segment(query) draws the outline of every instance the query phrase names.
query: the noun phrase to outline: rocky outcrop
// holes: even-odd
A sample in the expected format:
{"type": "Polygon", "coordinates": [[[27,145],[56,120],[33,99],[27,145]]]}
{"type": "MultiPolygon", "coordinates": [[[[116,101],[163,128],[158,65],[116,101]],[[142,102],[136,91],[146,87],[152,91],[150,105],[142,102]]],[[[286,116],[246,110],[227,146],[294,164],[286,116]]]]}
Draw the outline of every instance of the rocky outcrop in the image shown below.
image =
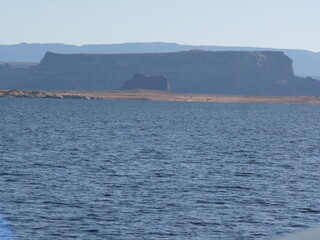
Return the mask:
{"type": "Polygon", "coordinates": [[[198,51],[185,51],[187,52],[163,53],[135,54],[57,54],[48,52],[39,65],[26,69],[12,69],[4,74],[0,74],[0,89],[26,89],[67,90],[108,90],[121,88],[132,75],[139,72],[149,75],[165,75],[170,81],[170,87],[173,92],[216,94],[261,95],[320,95],[320,82],[316,79],[296,77],[293,72],[292,60],[281,52],[266,51],[256,52],[244,52],[230,51],[226,52],[198,51]]]}
{"type": "Polygon", "coordinates": [[[156,90],[165,91],[169,91],[170,89],[168,80],[163,76],[162,75],[156,76],[149,76],[149,77],[142,74],[134,74],[131,80],[126,81],[123,85],[121,89],[122,90],[141,89],[156,90]]]}
{"type": "Polygon", "coordinates": [[[69,92],[63,91],[37,91],[31,90],[33,91],[27,90],[11,90],[5,91],[7,90],[0,90],[0,97],[6,97],[27,98],[49,98],[70,99],[97,99],[97,97],[93,96],[86,96],[91,93],[81,92],[82,93],[70,91],[69,92]]]}

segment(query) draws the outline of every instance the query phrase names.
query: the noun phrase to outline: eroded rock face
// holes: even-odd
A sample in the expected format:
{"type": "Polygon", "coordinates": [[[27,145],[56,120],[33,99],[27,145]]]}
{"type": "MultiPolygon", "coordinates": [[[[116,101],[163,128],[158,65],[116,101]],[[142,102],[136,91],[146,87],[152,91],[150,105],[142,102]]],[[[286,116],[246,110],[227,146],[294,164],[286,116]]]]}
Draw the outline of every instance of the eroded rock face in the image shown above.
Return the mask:
{"type": "Polygon", "coordinates": [[[58,54],[48,52],[38,66],[23,70],[17,70],[13,69],[6,73],[0,74],[0,89],[33,89],[56,90],[107,90],[118,89],[125,85],[125,81],[131,78],[135,73],[140,72],[150,76],[165,75],[170,81],[170,91],[175,92],[217,94],[264,95],[320,95],[320,81],[310,78],[295,77],[292,67],[292,60],[281,52],[268,51],[252,52],[229,51],[225,52],[199,51],[187,51],[185,52],[137,54],[58,54]]]}
{"type": "Polygon", "coordinates": [[[159,90],[164,91],[168,91],[170,90],[169,83],[166,77],[162,76],[163,75],[155,76],[146,76],[142,74],[134,74],[131,80],[125,82],[121,89],[121,90],[140,89],[159,90]]]}

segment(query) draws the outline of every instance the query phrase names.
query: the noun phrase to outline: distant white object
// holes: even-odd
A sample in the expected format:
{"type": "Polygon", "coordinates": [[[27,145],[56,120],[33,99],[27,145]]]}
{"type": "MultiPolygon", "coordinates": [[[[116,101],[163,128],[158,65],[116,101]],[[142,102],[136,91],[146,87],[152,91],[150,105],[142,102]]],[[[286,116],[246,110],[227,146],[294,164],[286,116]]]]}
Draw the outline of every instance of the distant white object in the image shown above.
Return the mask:
{"type": "Polygon", "coordinates": [[[291,234],[281,237],[274,239],[275,240],[320,240],[320,227],[316,227],[318,228],[312,228],[299,232],[291,234]]]}

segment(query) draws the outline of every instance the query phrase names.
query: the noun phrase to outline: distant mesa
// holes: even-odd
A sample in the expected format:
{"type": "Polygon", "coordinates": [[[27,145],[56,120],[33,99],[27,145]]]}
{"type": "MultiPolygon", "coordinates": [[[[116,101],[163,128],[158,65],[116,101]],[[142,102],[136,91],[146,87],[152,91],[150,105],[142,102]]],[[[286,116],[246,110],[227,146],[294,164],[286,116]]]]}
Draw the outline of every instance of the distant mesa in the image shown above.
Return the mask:
{"type": "Polygon", "coordinates": [[[122,90],[141,89],[155,90],[168,91],[170,90],[170,86],[168,81],[166,77],[162,75],[156,76],[146,76],[142,74],[138,73],[139,74],[134,74],[132,78],[124,83],[121,89],[122,90]]]}
{"type": "Polygon", "coordinates": [[[293,71],[292,60],[282,52],[270,51],[242,51],[183,51],[181,52],[159,53],[100,54],[60,54],[47,52],[39,64],[26,68],[10,68],[6,66],[0,69],[0,89],[41,90],[82,90],[86,91],[124,89],[152,89],[168,91],[170,82],[170,91],[178,93],[238,95],[285,96],[320,95],[320,81],[309,77],[297,77],[293,71]],[[146,75],[139,74],[135,73],[142,73],[146,75]]]}

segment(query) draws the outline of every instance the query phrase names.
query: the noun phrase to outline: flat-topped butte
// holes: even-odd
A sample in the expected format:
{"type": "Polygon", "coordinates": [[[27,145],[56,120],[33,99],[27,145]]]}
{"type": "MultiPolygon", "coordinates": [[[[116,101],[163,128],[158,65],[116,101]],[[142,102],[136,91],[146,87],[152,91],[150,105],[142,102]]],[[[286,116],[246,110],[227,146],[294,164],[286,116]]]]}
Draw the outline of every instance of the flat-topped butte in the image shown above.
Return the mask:
{"type": "Polygon", "coordinates": [[[292,66],[292,60],[281,52],[272,51],[250,52],[228,51],[223,52],[203,51],[184,51],[186,52],[156,53],[114,54],[59,54],[47,52],[39,65],[24,69],[0,69],[0,89],[71,90],[83,90],[87,91],[98,90],[111,90],[118,89],[136,73],[140,73],[148,76],[155,75],[162,75],[166,77],[173,92],[200,94],[256,95],[277,96],[320,95],[320,81],[310,78],[295,77],[292,66]]]}

